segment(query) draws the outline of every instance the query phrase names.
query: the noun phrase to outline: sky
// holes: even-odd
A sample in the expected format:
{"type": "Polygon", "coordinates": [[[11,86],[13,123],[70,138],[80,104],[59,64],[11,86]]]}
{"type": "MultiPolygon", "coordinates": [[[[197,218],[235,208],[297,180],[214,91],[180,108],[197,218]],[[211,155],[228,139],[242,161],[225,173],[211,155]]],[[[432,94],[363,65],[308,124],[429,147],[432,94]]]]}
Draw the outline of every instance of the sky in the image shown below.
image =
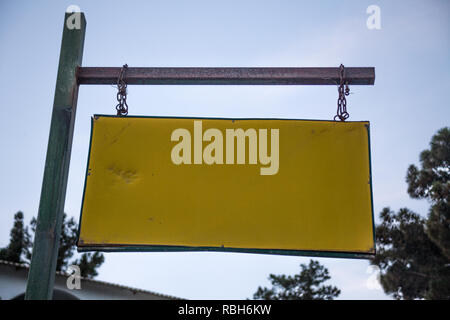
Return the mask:
{"type": "MultiPolygon", "coordinates": [[[[46,153],[65,10],[69,5],[76,5],[85,13],[87,24],[83,61],[84,66],[119,67],[126,63],[131,67],[337,67],[342,63],[349,67],[376,67],[375,86],[352,86],[347,102],[351,120],[369,120],[371,124],[371,143],[374,208],[376,220],[381,209],[389,205],[394,211],[405,206],[426,217],[429,205],[426,201],[412,200],[407,196],[405,178],[408,165],[418,162],[419,153],[428,147],[430,139],[438,129],[449,125],[450,113],[448,94],[450,87],[450,2],[445,0],[359,1],[137,1],[1,1],[0,6],[0,79],[2,115],[0,119],[0,247],[7,246],[14,213],[22,209],[27,222],[37,215],[46,153]],[[369,16],[366,11],[371,4],[380,7],[381,29],[368,29],[366,23],[369,16]]],[[[294,274],[311,258],[237,253],[106,253],[97,279],[190,299],[250,299],[258,286],[269,286],[268,274],[294,274]]],[[[320,119],[331,120],[336,112],[337,91],[335,86],[129,86],[127,101],[132,115],[320,119]]],[[[116,90],[113,86],[80,86],[65,207],[65,212],[78,221],[83,191],[90,132],[90,119],[93,114],[115,114],[116,90]]],[[[320,258],[320,262],[330,270],[330,283],[341,288],[340,299],[389,299],[379,287],[373,285],[374,274],[367,260],[320,258]]]]}

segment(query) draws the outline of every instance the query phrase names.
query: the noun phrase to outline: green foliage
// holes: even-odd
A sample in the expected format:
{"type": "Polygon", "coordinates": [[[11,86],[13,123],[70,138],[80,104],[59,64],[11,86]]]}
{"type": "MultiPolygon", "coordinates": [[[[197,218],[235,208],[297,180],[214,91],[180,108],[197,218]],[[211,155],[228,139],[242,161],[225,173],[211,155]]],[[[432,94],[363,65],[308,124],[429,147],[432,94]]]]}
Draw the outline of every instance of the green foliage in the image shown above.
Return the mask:
{"type": "Polygon", "coordinates": [[[10,232],[10,241],[9,245],[5,248],[0,248],[0,260],[4,260],[12,262],[20,263],[24,263],[28,261],[23,258],[29,255],[28,249],[29,250],[31,244],[32,244],[29,232],[27,227],[24,227],[23,217],[24,218],[23,212],[19,211],[14,216],[14,223],[13,227],[10,232]]]}
{"type": "Polygon", "coordinates": [[[388,208],[384,208],[380,215],[382,222],[376,229],[377,254],[370,262],[381,269],[380,282],[385,292],[397,299],[449,299],[450,269],[446,265],[450,262],[442,253],[439,247],[428,237],[425,226],[425,220],[418,215],[405,208],[400,209],[398,213],[394,213],[388,208]],[[442,281],[447,284],[447,289],[436,287],[442,281]]]}
{"type": "Polygon", "coordinates": [[[424,150],[420,155],[421,169],[411,164],[407,173],[408,193],[412,198],[427,199],[431,202],[431,206],[427,222],[427,234],[450,260],[450,159],[450,128],[446,127],[439,130],[437,134],[432,137],[429,150],[424,150]]]}
{"type": "MultiPolygon", "coordinates": [[[[93,254],[83,253],[79,259],[71,260],[74,255],[76,247],[78,225],[72,217],[68,221],[64,212],[59,245],[58,254],[56,266],[56,270],[66,272],[69,265],[78,265],[80,268],[81,276],[92,278],[98,275],[96,270],[103,264],[104,260],[103,254],[97,252],[93,254]]],[[[29,263],[31,260],[31,256],[33,244],[32,238],[28,231],[28,227],[24,227],[23,218],[23,213],[19,211],[14,217],[15,222],[11,231],[10,244],[5,248],[0,249],[0,259],[12,262],[23,263],[29,263]]],[[[31,230],[34,235],[36,231],[37,220],[33,217],[30,223],[31,230]]]]}
{"type": "Polygon", "coordinates": [[[413,198],[430,200],[431,206],[427,220],[405,208],[400,209],[398,213],[394,213],[388,208],[384,208],[380,214],[382,222],[376,228],[376,235],[377,255],[371,260],[371,264],[378,266],[381,270],[380,281],[384,291],[397,299],[450,299],[450,230],[449,226],[450,210],[449,206],[450,168],[450,128],[443,128],[434,135],[431,141],[429,150],[423,151],[420,155],[421,168],[411,165],[408,169],[406,180],[408,184],[408,193],[413,198]]]}
{"type": "Polygon", "coordinates": [[[96,272],[97,267],[101,265],[104,261],[104,255],[98,252],[96,252],[92,254],[90,253],[86,253],[82,255],[80,259],[76,260],[73,264],[78,265],[80,268],[82,278],[83,277],[89,278],[93,278],[98,275],[97,270],[96,272]]]}
{"type": "Polygon", "coordinates": [[[254,299],[273,300],[331,300],[340,295],[340,290],[336,287],[323,285],[324,282],[330,279],[328,270],[317,261],[310,260],[309,265],[301,264],[301,272],[293,276],[279,275],[270,274],[269,279],[274,287],[270,288],[263,288],[259,287],[253,297],[254,299]]]}

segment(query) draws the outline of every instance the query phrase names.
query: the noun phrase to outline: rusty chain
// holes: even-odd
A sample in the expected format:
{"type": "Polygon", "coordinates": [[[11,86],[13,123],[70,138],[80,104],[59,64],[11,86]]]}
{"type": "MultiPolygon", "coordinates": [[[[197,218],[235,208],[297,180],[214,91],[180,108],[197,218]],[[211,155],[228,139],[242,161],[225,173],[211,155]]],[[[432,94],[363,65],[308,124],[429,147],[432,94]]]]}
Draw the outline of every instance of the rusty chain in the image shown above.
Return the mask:
{"type": "Polygon", "coordinates": [[[339,68],[340,77],[340,81],[338,89],[337,111],[337,114],[333,117],[336,122],[338,118],[340,121],[344,121],[349,118],[349,114],[347,111],[347,105],[346,96],[348,96],[350,92],[349,86],[348,85],[348,81],[345,81],[345,68],[343,64],[341,64],[339,68]],[[344,86],[345,84],[345,88],[344,90],[344,86]]]}
{"type": "MultiPolygon", "coordinates": [[[[350,92],[348,81],[345,81],[345,68],[342,63],[339,68],[340,83],[338,89],[337,113],[334,117],[334,121],[341,120],[339,121],[344,121],[349,118],[349,114],[347,111],[347,105],[346,96],[348,96],[350,92]]],[[[125,64],[121,69],[117,82],[117,90],[118,88],[117,98],[118,104],[116,105],[117,115],[120,116],[126,116],[128,113],[128,105],[126,101],[127,97],[127,85],[123,78],[125,72],[129,65],[125,64]]]]}
{"type": "Polygon", "coordinates": [[[128,113],[128,106],[126,101],[127,97],[127,85],[123,78],[125,72],[128,67],[127,63],[121,68],[120,73],[117,82],[117,90],[118,88],[117,98],[118,104],[116,105],[117,115],[120,116],[126,116],[128,113]]]}

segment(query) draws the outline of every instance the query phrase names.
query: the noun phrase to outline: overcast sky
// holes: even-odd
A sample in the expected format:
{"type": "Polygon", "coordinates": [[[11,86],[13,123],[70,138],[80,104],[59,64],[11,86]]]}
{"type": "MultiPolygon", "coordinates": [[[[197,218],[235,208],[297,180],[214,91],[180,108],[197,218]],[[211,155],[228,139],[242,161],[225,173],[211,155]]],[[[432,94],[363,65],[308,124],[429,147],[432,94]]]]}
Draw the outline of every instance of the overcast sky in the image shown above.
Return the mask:
{"type": "MultiPolygon", "coordinates": [[[[369,120],[371,124],[373,191],[376,218],[385,205],[395,210],[406,206],[425,216],[428,210],[428,202],[409,199],[406,191],[405,174],[409,164],[418,162],[418,154],[427,147],[432,136],[438,129],[449,125],[450,113],[448,98],[450,87],[449,71],[450,1],[327,1],[316,1],[0,1],[0,88],[1,92],[0,143],[0,247],[7,245],[14,213],[22,209],[27,221],[37,214],[47,145],[65,9],[70,5],[78,5],[86,15],[87,27],[83,61],[84,66],[120,66],[126,63],[130,66],[215,67],[303,67],[372,66],[376,68],[375,86],[352,86],[347,102],[351,120],[369,120]],[[377,4],[381,10],[381,30],[369,30],[366,25],[368,5],[377,4]]],[[[268,274],[293,274],[310,258],[247,254],[207,253],[107,253],[98,279],[191,299],[238,299],[251,297],[259,285],[268,285],[268,274]]],[[[129,86],[128,102],[131,115],[322,119],[332,119],[336,111],[337,89],[330,86],[129,86]]],[[[113,86],[82,86],[80,90],[65,208],[68,215],[79,218],[90,133],[90,117],[94,114],[115,114],[116,90],[113,86]]],[[[355,260],[318,258],[330,271],[333,284],[340,288],[344,299],[388,299],[381,289],[368,289],[367,281],[371,275],[367,260],[355,260]]]]}

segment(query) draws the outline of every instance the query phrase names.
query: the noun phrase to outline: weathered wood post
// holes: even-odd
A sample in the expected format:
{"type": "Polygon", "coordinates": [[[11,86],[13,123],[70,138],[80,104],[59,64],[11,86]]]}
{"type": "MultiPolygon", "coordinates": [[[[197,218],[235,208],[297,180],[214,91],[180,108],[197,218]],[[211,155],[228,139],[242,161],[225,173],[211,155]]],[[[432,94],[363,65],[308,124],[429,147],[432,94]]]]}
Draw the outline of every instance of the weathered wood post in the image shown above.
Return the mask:
{"type": "Polygon", "coordinates": [[[77,67],[81,66],[85,36],[86,24],[84,14],[79,12],[65,14],[63,32],[51,123],[38,215],[32,257],[28,277],[25,299],[52,299],[53,289],[61,228],[65,199],[69,167],[78,93],[78,86],[76,73],[77,67]]]}

